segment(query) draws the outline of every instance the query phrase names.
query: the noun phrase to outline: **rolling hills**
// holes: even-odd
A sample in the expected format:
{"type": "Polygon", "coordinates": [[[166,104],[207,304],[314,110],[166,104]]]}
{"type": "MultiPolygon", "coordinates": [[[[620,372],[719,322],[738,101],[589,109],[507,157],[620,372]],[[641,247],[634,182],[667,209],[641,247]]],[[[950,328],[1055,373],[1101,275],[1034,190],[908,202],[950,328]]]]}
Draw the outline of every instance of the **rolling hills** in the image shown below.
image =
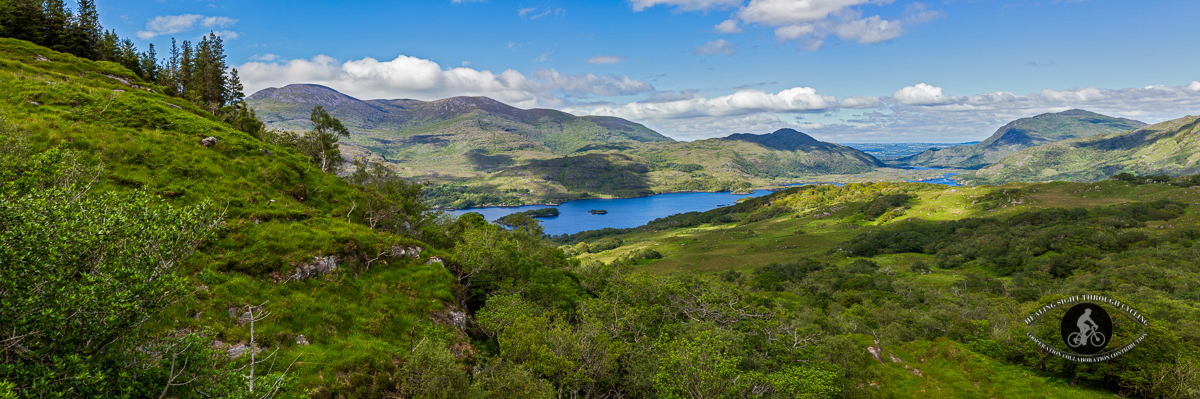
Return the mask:
{"type": "Polygon", "coordinates": [[[894,163],[901,165],[932,167],[947,167],[971,169],[980,168],[998,161],[1005,156],[1021,149],[1069,139],[1107,133],[1124,132],[1142,127],[1147,124],[1138,121],[1122,118],[1116,118],[1078,109],[1073,109],[1057,113],[1047,113],[1028,118],[1017,119],[1003,126],[987,139],[977,144],[939,149],[931,149],[915,155],[897,159],[894,163]]]}
{"type": "Polygon", "coordinates": [[[1160,175],[1179,176],[1200,173],[1200,129],[1197,125],[1198,116],[1187,116],[1126,132],[1096,135],[1067,140],[1024,149],[1009,155],[999,161],[972,174],[967,180],[979,184],[1024,181],[1028,182],[1054,180],[1077,181],[1092,181],[1101,180],[1120,173],[1130,173],[1138,175],[1160,175]]]}

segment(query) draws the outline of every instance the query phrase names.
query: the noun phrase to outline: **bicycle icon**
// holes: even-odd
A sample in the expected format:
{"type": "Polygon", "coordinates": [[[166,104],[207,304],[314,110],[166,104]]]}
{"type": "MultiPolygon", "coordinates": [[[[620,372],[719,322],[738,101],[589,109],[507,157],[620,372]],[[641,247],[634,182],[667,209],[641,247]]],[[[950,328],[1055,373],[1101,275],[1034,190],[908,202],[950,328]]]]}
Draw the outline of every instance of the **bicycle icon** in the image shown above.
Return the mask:
{"type": "Polygon", "coordinates": [[[1068,335],[1067,342],[1070,347],[1076,348],[1085,344],[1098,347],[1104,346],[1106,339],[1105,335],[1103,333],[1096,331],[1090,331],[1088,335],[1084,335],[1079,332],[1075,332],[1068,335]]]}

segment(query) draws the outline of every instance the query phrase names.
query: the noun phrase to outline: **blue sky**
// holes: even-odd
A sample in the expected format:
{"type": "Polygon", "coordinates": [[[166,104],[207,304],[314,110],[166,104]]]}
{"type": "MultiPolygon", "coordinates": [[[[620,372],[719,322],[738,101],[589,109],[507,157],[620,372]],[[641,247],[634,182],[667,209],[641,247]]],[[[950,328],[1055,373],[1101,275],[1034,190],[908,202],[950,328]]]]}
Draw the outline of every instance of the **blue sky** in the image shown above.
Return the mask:
{"type": "Polygon", "coordinates": [[[980,140],[1011,119],[1075,108],[1154,122],[1200,113],[1200,31],[1194,28],[1200,5],[1196,0],[1135,2],[1123,0],[1039,1],[767,0],[496,1],[309,1],[277,2],[210,0],[106,1],[98,2],[103,24],[144,47],[151,42],[164,55],[172,37],[192,41],[211,30],[224,36],[229,63],[238,69],[249,92],[294,83],[319,83],[359,98],[411,98],[430,100],[459,95],[485,95],[521,108],[554,108],[573,113],[617,116],[640,122],[677,139],[688,140],[740,132],[763,133],[789,126],[831,142],[955,142],[980,140]]]}

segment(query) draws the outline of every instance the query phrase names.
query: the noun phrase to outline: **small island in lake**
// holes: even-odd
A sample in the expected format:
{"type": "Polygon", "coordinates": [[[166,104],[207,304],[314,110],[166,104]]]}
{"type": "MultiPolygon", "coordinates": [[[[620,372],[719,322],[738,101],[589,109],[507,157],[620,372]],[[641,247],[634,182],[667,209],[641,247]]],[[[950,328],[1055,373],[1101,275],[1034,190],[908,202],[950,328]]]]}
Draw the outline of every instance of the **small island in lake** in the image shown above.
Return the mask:
{"type": "Polygon", "coordinates": [[[589,210],[589,213],[596,215],[603,215],[608,213],[607,210],[598,210],[592,209],[594,210],[589,210]]]}
{"type": "Polygon", "coordinates": [[[517,225],[522,217],[543,218],[552,217],[556,217],[560,214],[558,208],[542,208],[539,209],[513,213],[502,217],[496,220],[497,223],[511,227],[517,225]]]}

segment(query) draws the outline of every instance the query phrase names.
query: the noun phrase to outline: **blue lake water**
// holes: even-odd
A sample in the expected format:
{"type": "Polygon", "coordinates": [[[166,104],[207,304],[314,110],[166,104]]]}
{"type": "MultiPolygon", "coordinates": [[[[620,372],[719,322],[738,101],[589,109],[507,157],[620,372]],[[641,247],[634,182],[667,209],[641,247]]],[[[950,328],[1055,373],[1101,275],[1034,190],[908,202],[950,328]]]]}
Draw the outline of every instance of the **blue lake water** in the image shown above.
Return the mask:
{"type": "Polygon", "coordinates": [[[950,186],[960,186],[960,184],[955,181],[951,179],[951,176],[958,175],[958,173],[949,173],[940,178],[931,179],[925,180],[908,180],[908,182],[930,183],[935,184],[940,184],[950,186]]]}
{"type": "MultiPolygon", "coordinates": [[[[670,193],[638,198],[610,199],[592,199],[572,201],[556,206],[535,205],[514,207],[500,207],[472,208],[448,211],[449,214],[459,215],[471,212],[481,213],[487,220],[492,221],[509,214],[529,210],[553,207],[559,210],[560,216],[547,218],[537,218],[548,235],[571,234],[582,231],[609,228],[626,228],[642,226],[655,219],[681,213],[697,211],[701,212],[736,203],[739,198],[764,196],[772,191],[758,190],[751,194],[745,195],[734,195],[729,192],[704,192],[670,193]],[[604,215],[594,215],[587,212],[592,209],[609,211],[604,215]]],[[[909,182],[918,182],[958,186],[960,185],[949,177],[958,173],[949,173],[940,178],[909,182]]],[[[795,183],[786,186],[797,186],[809,184],[829,184],[827,183],[795,183]]]]}
{"type": "Polygon", "coordinates": [[[560,216],[538,219],[549,235],[570,234],[582,231],[609,228],[625,228],[641,226],[655,219],[676,214],[697,211],[705,211],[733,204],[740,198],[763,196],[772,191],[758,190],[751,194],[745,195],[735,195],[728,192],[697,192],[661,194],[647,197],[618,199],[592,199],[572,201],[556,206],[546,206],[540,205],[513,207],[469,208],[447,212],[456,215],[472,212],[481,213],[487,220],[491,221],[512,213],[549,207],[558,208],[560,216]],[[587,212],[592,209],[609,211],[604,215],[594,215],[587,212]]]}

